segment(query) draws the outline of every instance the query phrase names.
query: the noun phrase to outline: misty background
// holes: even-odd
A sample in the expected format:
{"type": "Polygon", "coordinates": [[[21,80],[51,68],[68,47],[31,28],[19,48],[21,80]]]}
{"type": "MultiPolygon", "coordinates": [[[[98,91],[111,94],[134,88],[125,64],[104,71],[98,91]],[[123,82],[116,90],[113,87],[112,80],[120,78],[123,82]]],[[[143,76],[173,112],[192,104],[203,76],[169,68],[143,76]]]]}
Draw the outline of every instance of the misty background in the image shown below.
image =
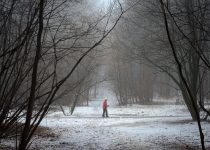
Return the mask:
{"type": "Polygon", "coordinates": [[[0,4],[0,128],[0,138],[15,137],[16,143],[16,149],[27,149],[34,133],[49,110],[58,109],[65,114],[64,107],[69,107],[69,114],[73,114],[75,107],[80,106],[101,107],[102,100],[107,96],[110,107],[141,105],[155,105],[159,107],[166,104],[183,105],[187,108],[192,120],[197,122],[201,141],[202,148],[205,149],[201,121],[207,120],[210,114],[209,108],[210,96],[210,55],[209,51],[210,31],[210,2],[206,0],[175,0],[171,1],[165,0],[83,0],[1,0],[0,4]]]}

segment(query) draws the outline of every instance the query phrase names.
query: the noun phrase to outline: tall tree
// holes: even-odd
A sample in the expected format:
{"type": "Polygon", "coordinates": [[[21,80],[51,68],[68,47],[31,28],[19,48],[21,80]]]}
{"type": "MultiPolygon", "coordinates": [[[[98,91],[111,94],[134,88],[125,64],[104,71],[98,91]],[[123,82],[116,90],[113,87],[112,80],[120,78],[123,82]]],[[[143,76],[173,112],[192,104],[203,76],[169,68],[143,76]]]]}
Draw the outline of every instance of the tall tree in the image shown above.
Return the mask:
{"type": "MultiPolygon", "coordinates": [[[[2,43],[0,46],[0,98],[0,139],[9,136],[14,136],[15,132],[15,125],[22,131],[19,144],[19,149],[27,149],[30,141],[35,131],[46,114],[52,103],[62,97],[63,93],[61,89],[67,82],[71,83],[73,79],[69,80],[74,76],[75,71],[79,71],[81,75],[78,79],[77,83],[86,83],[82,82],[90,71],[85,71],[79,67],[85,58],[90,57],[92,52],[109,34],[116,26],[124,12],[119,1],[114,1],[108,10],[103,14],[98,13],[98,16],[88,19],[83,19],[85,13],[78,13],[80,9],[84,9],[84,5],[77,1],[55,0],[50,1],[40,0],[25,1],[19,0],[0,1],[0,40],[2,43]],[[71,60],[66,64],[66,59],[71,60]],[[69,66],[64,69],[65,64],[69,66]],[[20,121],[24,122],[23,125],[20,121]]],[[[86,60],[87,64],[91,62],[86,60]]]]}

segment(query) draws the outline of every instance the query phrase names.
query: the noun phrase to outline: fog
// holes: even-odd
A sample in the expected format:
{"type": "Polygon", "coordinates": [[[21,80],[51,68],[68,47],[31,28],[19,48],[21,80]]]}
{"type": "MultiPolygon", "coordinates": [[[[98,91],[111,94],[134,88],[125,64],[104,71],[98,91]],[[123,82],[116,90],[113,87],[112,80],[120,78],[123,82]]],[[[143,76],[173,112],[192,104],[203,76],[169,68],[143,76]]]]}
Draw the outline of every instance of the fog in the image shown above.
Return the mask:
{"type": "MultiPolygon", "coordinates": [[[[188,121],[193,122],[193,130],[199,129],[195,135],[196,140],[192,142],[192,147],[198,146],[205,150],[206,141],[204,131],[202,127],[206,127],[206,123],[209,119],[210,89],[210,35],[210,4],[208,0],[174,0],[170,1],[166,0],[69,0],[2,0],[0,4],[0,148],[25,150],[29,148],[38,129],[42,130],[41,124],[45,130],[49,127],[42,122],[49,116],[51,124],[48,129],[57,131],[56,114],[58,118],[66,117],[68,121],[61,120],[65,125],[73,120],[70,132],[77,133],[78,125],[83,125],[88,128],[92,135],[96,132],[103,134],[100,129],[110,125],[113,131],[118,130],[120,134],[125,134],[124,126],[129,131],[127,124],[131,123],[129,127],[138,126],[137,132],[141,133],[138,122],[151,125],[147,132],[148,136],[139,138],[147,138],[153,135],[150,131],[154,120],[168,128],[168,124],[162,118],[173,116],[176,124],[188,121]],[[114,124],[103,121],[105,126],[96,121],[110,118],[113,122],[122,117],[126,124],[118,120],[116,129],[114,124]],[[167,108],[172,108],[177,111],[171,114],[167,108]],[[92,118],[94,123],[89,122],[88,118],[92,118]],[[152,113],[154,108],[157,114],[152,113]],[[147,116],[154,119],[148,120],[147,116]],[[178,119],[180,116],[183,120],[178,119]]],[[[117,146],[121,149],[130,147],[126,142],[119,141],[113,145],[107,144],[112,148],[117,146]],[[123,142],[122,146],[118,145],[123,142]]],[[[170,138],[172,134],[163,135],[160,133],[154,140],[148,139],[150,144],[154,141],[163,136],[170,138]]],[[[65,135],[66,126],[62,126],[61,136],[69,138],[69,134],[65,135]]],[[[130,148],[142,149],[139,144],[132,144],[130,148]]],[[[178,130],[185,130],[189,124],[181,127],[173,126],[178,130]]],[[[103,149],[99,141],[93,149],[103,149]]],[[[73,146],[67,140],[70,149],[81,149],[73,146]]],[[[82,148],[88,143],[83,142],[82,148]]],[[[173,146],[177,144],[172,139],[173,146]]],[[[87,149],[92,149],[91,143],[87,149]]],[[[130,139],[135,133],[131,132],[130,139]]],[[[172,123],[173,118],[167,121],[172,123]]],[[[186,132],[182,136],[187,137],[186,132]]],[[[75,142],[78,134],[75,134],[75,142]]],[[[190,141],[188,136],[186,143],[190,141]]],[[[108,135],[109,141],[112,136],[108,135]]],[[[166,149],[172,148],[168,145],[166,149]]],[[[36,143],[32,149],[37,146],[36,143]]]]}

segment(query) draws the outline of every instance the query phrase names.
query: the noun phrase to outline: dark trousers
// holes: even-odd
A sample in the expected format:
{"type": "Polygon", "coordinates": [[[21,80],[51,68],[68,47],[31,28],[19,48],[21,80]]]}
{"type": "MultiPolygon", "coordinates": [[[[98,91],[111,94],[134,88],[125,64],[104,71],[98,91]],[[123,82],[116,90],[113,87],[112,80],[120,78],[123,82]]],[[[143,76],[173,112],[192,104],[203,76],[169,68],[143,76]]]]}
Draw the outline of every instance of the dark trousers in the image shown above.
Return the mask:
{"type": "Polygon", "coordinates": [[[101,116],[105,117],[105,114],[107,118],[108,117],[108,113],[107,108],[103,108],[103,115],[101,116]]]}

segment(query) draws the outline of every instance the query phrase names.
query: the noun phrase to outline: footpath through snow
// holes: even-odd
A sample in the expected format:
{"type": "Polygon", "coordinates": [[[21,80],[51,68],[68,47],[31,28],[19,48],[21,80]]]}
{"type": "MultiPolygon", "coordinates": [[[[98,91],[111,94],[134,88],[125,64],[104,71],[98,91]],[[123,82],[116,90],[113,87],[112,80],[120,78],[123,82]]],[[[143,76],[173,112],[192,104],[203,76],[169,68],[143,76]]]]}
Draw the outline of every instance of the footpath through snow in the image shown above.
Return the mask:
{"type": "MultiPolygon", "coordinates": [[[[196,122],[192,122],[189,114],[183,105],[143,105],[139,106],[108,108],[110,118],[102,118],[102,109],[95,107],[77,107],[73,116],[64,116],[61,111],[54,112],[50,112],[42,122],[41,125],[52,129],[52,132],[59,136],[35,136],[30,149],[57,150],[67,150],[71,149],[82,150],[118,150],[122,149],[127,150],[170,150],[198,149],[200,144],[199,134],[196,122]]],[[[205,137],[205,143],[208,149],[210,149],[210,123],[204,121],[202,124],[205,137]]],[[[7,141],[6,143],[12,143],[7,141]]]]}

